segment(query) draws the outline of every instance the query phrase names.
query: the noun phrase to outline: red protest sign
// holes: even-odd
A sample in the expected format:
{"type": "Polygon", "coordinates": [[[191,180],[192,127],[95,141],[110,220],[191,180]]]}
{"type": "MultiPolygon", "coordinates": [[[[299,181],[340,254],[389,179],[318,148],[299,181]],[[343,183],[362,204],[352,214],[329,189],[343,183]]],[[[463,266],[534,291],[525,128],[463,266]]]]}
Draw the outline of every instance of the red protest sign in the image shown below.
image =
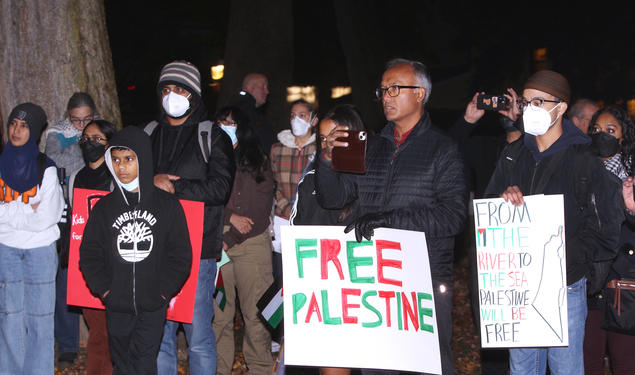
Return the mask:
{"type": "MultiPolygon", "coordinates": [[[[85,226],[91,211],[98,200],[110,192],[97,190],[81,189],[73,189],[73,207],[70,240],[70,247],[68,273],[67,304],[98,309],[104,309],[101,300],[93,295],[88,288],[79,267],[79,250],[85,226]]],[[[192,319],[198,275],[203,233],[203,226],[204,204],[200,202],[180,200],[185,213],[192,249],[192,268],[189,276],[180,292],[171,300],[167,313],[167,319],[191,324],[192,319]]]]}

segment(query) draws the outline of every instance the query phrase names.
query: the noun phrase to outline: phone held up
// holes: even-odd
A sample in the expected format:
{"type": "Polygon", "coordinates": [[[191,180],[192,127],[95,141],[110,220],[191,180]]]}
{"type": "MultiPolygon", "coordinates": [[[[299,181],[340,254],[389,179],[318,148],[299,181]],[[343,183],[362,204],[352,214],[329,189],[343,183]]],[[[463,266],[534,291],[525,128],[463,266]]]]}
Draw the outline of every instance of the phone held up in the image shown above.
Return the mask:
{"type": "Polygon", "coordinates": [[[362,174],[366,172],[365,158],[367,143],[367,135],[366,131],[359,131],[347,130],[348,136],[339,138],[336,140],[349,143],[347,147],[334,147],[332,153],[332,169],[339,172],[344,172],[362,174]]]}
{"type": "Polygon", "coordinates": [[[482,94],[477,95],[477,109],[488,110],[495,111],[506,110],[510,108],[510,100],[505,96],[501,96],[482,94]]]}

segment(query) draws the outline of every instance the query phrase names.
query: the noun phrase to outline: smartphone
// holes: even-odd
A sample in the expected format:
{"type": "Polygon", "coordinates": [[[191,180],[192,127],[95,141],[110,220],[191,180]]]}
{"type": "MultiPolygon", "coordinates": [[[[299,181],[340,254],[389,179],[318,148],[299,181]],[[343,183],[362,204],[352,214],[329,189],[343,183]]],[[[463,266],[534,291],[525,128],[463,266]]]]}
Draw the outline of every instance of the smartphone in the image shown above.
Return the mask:
{"type": "Polygon", "coordinates": [[[477,109],[497,111],[509,109],[510,105],[509,100],[506,96],[501,96],[482,94],[477,95],[477,109]]]}
{"type": "Polygon", "coordinates": [[[367,131],[359,131],[347,130],[348,136],[339,138],[336,140],[349,143],[347,147],[334,147],[332,153],[332,169],[336,171],[341,172],[364,174],[366,171],[365,159],[367,143],[367,131]]]}

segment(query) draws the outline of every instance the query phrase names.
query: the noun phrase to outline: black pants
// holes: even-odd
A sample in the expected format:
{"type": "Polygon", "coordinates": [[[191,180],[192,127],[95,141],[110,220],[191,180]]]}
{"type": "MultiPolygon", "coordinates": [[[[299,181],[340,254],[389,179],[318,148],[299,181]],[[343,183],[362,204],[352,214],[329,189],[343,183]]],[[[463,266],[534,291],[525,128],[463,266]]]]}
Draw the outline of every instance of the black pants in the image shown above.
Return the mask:
{"type": "Polygon", "coordinates": [[[157,374],[157,358],[162,338],[166,317],[166,306],[156,311],[150,312],[141,312],[137,315],[125,313],[106,311],[107,326],[111,357],[114,365],[113,375],[128,375],[157,374]]]}

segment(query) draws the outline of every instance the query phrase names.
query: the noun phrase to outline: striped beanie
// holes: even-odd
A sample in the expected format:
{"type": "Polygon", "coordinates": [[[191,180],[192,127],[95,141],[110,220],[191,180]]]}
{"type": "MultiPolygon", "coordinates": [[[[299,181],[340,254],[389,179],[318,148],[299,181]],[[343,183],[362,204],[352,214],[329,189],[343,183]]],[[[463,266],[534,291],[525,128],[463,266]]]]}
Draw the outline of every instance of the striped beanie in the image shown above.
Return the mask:
{"type": "Polygon", "coordinates": [[[571,92],[569,84],[566,78],[559,73],[549,70],[540,70],[529,77],[524,86],[525,89],[534,89],[548,93],[568,103],[570,98],[570,92],[571,92]]]}
{"type": "Polygon", "coordinates": [[[157,87],[160,90],[164,85],[173,84],[181,86],[187,89],[191,93],[196,94],[200,99],[201,95],[200,72],[194,65],[187,61],[179,60],[167,64],[162,68],[157,87]]]}

